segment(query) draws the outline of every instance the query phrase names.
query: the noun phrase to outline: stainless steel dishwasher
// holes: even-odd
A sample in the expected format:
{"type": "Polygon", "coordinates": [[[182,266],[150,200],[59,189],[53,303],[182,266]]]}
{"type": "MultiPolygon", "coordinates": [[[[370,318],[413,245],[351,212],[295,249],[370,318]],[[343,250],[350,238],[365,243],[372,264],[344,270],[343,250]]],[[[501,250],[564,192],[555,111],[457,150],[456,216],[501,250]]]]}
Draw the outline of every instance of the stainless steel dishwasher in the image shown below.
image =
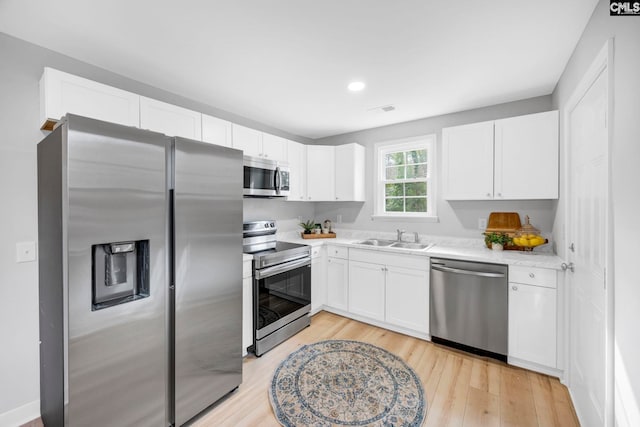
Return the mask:
{"type": "Polygon", "coordinates": [[[436,258],[432,258],[430,277],[430,330],[432,341],[505,361],[508,347],[508,282],[507,275],[508,267],[504,265],[473,262],[436,258]]]}

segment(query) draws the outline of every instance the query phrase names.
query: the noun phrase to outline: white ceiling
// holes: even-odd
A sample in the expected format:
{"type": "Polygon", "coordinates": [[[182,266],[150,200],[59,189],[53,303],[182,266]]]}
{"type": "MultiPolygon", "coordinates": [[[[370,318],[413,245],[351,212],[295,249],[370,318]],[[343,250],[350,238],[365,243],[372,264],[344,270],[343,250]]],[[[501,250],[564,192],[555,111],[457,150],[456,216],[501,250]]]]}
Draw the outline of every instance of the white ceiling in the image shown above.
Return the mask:
{"type": "Polygon", "coordinates": [[[316,138],[537,96],[551,94],[598,0],[460,0],[456,1],[398,0],[200,0],[178,1],[156,0],[111,0],[105,1],[69,0],[0,0],[0,31],[156,87],[304,137],[316,138]],[[368,85],[363,92],[351,93],[345,89],[351,80],[362,80],[368,85]],[[393,104],[397,110],[386,113],[369,109],[393,104]]]}

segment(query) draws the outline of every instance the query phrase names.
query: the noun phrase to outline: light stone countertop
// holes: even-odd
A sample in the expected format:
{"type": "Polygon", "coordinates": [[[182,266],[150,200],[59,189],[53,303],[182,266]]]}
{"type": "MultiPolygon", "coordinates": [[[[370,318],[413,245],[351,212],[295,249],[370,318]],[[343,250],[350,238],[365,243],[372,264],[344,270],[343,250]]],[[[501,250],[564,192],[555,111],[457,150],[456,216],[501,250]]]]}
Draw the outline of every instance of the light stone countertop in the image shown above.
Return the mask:
{"type": "MultiPolygon", "coordinates": [[[[514,251],[494,251],[486,248],[482,239],[455,238],[438,236],[420,236],[420,242],[432,244],[428,248],[420,250],[362,245],[354,243],[369,238],[375,238],[391,240],[397,239],[395,233],[381,233],[361,231],[336,230],[337,238],[307,239],[301,238],[299,232],[278,233],[278,240],[314,246],[329,244],[400,254],[429,257],[434,257],[503,264],[514,266],[536,267],[560,270],[564,260],[551,252],[538,251],[545,248],[539,248],[534,252],[514,251]]],[[[406,241],[412,241],[412,235],[405,235],[406,241]]]]}

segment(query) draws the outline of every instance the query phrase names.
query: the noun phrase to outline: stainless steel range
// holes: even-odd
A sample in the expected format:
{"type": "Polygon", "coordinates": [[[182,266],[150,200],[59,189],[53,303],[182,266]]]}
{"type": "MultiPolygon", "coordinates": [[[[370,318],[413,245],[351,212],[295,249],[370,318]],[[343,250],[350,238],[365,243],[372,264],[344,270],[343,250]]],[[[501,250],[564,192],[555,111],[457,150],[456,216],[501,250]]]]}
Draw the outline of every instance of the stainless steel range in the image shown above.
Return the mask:
{"type": "Polygon", "coordinates": [[[271,220],[247,222],[243,223],[243,252],[254,255],[253,264],[253,294],[254,342],[252,350],[258,357],[311,324],[309,314],[311,306],[311,247],[306,245],[276,241],[277,223],[271,220]]]}

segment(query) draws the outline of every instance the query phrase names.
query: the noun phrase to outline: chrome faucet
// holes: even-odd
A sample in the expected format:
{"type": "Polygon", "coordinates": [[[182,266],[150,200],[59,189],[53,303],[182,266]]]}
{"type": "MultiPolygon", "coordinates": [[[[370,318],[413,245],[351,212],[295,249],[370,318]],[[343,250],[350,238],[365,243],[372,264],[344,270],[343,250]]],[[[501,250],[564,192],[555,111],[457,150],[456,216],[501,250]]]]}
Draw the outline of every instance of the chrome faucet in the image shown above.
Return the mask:
{"type": "Polygon", "coordinates": [[[405,231],[406,230],[397,229],[397,241],[402,241],[402,236],[405,231]]]}
{"type": "Polygon", "coordinates": [[[419,236],[418,232],[414,232],[414,241],[415,243],[419,243],[419,236]]]}

